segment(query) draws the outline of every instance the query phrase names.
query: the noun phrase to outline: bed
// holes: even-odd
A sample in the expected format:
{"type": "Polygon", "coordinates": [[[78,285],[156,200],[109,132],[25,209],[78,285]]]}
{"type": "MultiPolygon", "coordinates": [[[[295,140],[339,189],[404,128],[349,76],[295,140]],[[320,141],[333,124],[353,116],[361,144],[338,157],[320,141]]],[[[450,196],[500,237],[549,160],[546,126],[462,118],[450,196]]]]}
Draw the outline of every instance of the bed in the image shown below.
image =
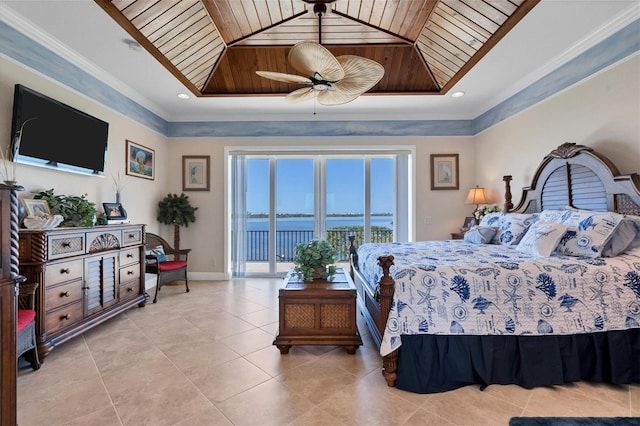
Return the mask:
{"type": "Polygon", "coordinates": [[[354,245],[351,237],[351,272],[357,288],[359,308],[383,357],[383,374],[389,386],[420,393],[441,392],[468,385],[515,384],[528,388],[574,382],[581,380],[621,384],[640,382],[640,179],[637,174],[622,176],[607,158],[587,146],[565,143],[546,156],[537,169],[530,186],[523,189],[521,201],[514,207],[511,199],[510,176],[505,176],[505,205],[503,213],[490,214],[462,240],[354,245]]]}

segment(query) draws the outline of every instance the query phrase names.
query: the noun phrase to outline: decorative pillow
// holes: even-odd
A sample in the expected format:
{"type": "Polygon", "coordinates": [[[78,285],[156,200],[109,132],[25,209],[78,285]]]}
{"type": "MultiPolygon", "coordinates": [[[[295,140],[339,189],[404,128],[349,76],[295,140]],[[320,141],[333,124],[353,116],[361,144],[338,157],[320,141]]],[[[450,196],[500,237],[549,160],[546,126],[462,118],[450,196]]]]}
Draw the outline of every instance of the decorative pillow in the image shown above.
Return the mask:
{"type": "Polygon", "coordinates": [[[538,212],[537,220],[540,221],[563,223],[566,219],[570,213],[569,211],[565,210],[545,210],[539,213],[538,212]]]}
{"type": "Polygon", "coordinates": [[[640,245],[640,218],[624,217],[617,227],[616,227],[607,243],[606,243],[601,255],[604,257],[613,257],[623,253],[640,245]]]}
{"type": "Polygon", "coordinates": [[[481,219],[480,226],[495,226],[495,227],[499,226],[500,218],[503,214],[504,213],[496,212],[494,213],[490,213],[486,215],[481,219]]]}
{"type": "Polygon", "coordinates": [[[568,226],[557,222],[538,221],[531,226],[518,244],[516,250],[536,256],[549,257],[567,230],[568,226]]]}
{"type": "Polygon", "coordinates": [[[607,244],[624,216],[613,212],[597,212],[585,210],[566,210],[566,214],[563,215],[562,223],[569,226],[564,236],[559,243],[556,249],[559,254],[574,256],[590,257],[591,258],[600,257],[607,244]]]}
{"type": "Polygon", "coordinates": [[[154,248],[149,250],[145,250],[145,255],[153,255],[157,256],[158,260],[158,262],[163,262],[167,260],[167,258],[162,245],[159,245],[154,248]]]}
{"type": "Polygon", "coordinates": [[[517,245],[531,224],[535,221],[537,216],[533,214],[505,213],[492,213],[484,217],[479,225],[486,226],[497,226],[498,230],[492,240],[492,244],[513,245],[517,245]]]}
{"type": "Polygon", "coordinates": [[[490,244],[498,229],[497,227],[493,226],[487,226],[475,225],[470,228],[464,235],[464,241],[469,242],[475,244],[490,244]]]}

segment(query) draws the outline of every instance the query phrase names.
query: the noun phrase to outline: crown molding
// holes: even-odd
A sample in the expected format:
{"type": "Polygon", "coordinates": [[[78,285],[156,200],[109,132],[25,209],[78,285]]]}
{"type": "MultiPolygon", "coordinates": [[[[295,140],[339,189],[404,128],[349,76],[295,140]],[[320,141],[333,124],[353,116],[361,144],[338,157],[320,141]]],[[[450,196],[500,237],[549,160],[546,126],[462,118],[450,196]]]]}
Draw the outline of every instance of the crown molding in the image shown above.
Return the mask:
{"type": "Polygon", "coordinates": [[[37,27],[10,8],[0,2],[0,15],[5,23],[16,30],[40,45],[64,59],[93,77],[101,81],[113,89],[166,120],[168,115],[164,110],[140,94],[133,88],[127,85],[104,70],[80,54],[41,29],[37,27]]]}

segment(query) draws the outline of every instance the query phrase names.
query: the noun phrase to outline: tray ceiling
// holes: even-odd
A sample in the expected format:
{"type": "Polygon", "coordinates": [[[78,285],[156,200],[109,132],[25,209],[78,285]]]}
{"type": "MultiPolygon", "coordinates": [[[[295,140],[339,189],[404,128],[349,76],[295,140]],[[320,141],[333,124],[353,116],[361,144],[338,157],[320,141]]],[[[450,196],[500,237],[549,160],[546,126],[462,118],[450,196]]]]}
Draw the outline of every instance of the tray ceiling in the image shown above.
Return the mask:
{"type": "Polygon", "coordinates": [[[197,96],[251,96],[287,94],[298,86],[264,79],[255,74],[256,70],[298,74],[286,61],[291,46],[302,39],[320,42],[336,56],[349,54],[366,57],[382,64],[385,69],[385,77],[368,93],[381,94],[444,94],[537,4],[539,0],[237,0],[191,0],[169,1],[129,0],[94,0],[124,29],[197,96]],[[320,18],[314,12],[314,3],[326,3],[326,13],[320,18]]]}

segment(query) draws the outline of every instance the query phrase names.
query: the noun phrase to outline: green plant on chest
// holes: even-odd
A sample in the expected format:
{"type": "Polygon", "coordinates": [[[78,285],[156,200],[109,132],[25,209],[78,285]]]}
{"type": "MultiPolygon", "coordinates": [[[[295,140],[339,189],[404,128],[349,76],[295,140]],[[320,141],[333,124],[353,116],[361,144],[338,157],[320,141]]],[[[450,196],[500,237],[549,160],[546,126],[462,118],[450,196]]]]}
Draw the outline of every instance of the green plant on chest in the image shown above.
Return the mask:
{"type": "Polygon", "coordinates": [[[294,261],[295,266],[294,270],[297,276],[302,277],[304,281],[312,281],[315,279],[330,279],[336,272],[336,267],[334,264],[338,258],[337,252],[333,246],[327,241],[322,239],[314,239],[310,241],[299,243],[296,246],[294,261]]]}

